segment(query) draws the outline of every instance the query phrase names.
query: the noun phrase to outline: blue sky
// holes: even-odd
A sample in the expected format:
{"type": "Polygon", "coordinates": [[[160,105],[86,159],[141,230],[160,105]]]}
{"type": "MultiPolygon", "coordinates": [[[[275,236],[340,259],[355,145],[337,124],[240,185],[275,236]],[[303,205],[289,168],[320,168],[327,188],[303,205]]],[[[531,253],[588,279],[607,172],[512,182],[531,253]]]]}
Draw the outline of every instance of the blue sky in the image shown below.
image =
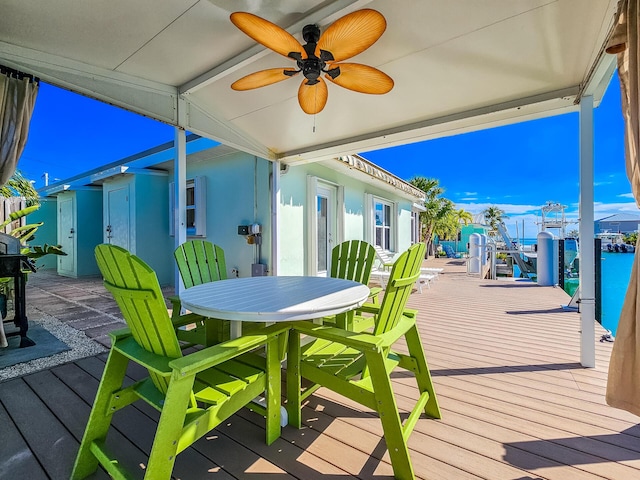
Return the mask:
{"type": "MultiPolygon", "coordinates": [[[[505,222],[513,235],[517,221],[521,237],[521,224],[525,220],[525,237],[536,237],[542,207],[549,201],[567,206],[565,213],[568,219],[578,219],[579,185],[579,122],[577,112],[497,128],[382,150],[362,153],[366,158],[404,179],[419,175],[436,178],[445,190],[444,196],[455,202],[457,206],[473,213],[477,213],[494,204],[504,210],[510,218],[505,222]]],[[[633,199],[625,170],[624,149],[624,122],[621,114],[619,80],[615,74],[602,102],[594,111],[594,203],[595,220],[620,212],[640,213],[633,199]]],[[[567,229],[577,228],[577,223],[567,229]]]]}
{"type": "MultiPolygon", "coordinates": [[[[579,193],[578,114],[573,113],[508,126],[371,152],[362,152],[363,156],[405,180],[417,175],[437,178],[445,191],[444,196],[455,202],[457,206],[476,214],[492,204],[502,208],[509,217],[506,223],[512,233],[525,222],[525,237],[535,237],[541,206],[550,201],[565,204],[567,218],[577,219],[579,193]]],[[[48,171],[51,182],[64,179],[150,148],[173,139],[173,127],[43,83],[38,96],[26,147],[18,167],[39,187],[43,186],[43,173],[48,171]]],[[[625,172],[623,122],[620,109],[619,79],[615,75],[602,102],[594,111],[595,133],[595,219],[621,212],[638,212],[625,172]]]]}

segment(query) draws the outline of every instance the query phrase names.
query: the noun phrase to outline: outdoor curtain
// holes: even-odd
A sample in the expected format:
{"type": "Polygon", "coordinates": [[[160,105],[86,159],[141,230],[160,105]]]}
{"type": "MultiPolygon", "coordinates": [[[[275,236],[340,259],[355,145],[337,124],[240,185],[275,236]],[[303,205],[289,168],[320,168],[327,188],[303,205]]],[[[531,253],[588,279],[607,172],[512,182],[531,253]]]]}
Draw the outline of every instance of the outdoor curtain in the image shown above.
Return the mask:
{"type": "MultiPolygon", "coordinates": [[[[15,171],[18,161],[26,143],[28,131],[38,89],[38,80],[29,75],[23,74],[15,70],[0,66],[0,186],[5,185],[15,171]]],[[[0,347],[7,347],[7,342],[2,325],[2,321],[0,319],[0,347]]]]}
{"type": "Polygon", "coordinates": [[[14,173],[19,159],[26,143],[31,118],[38,90],[38,79],[34,79],[31,75],[24,74],[15,70],[0,66],[0,186],[4,185],[14,173]]]}
{"type": "MultiPolygon", "coordinates": [[[[621,87],[622,110],[625,121],[625,143],[626,169],[636,203],[640,206],[640,160],[638,156],[640,144],[640,49],[639,25],[640,0],[621,0],[619,7],[619,21],[607,46],[607,52],[617,54],[618,71],[621,87]]],[[[640,417],[640,282],[638,276],[640,272],[640,257],[637,247],[628,288],[621,313],[610,362],[606,396],[607,403],[614,407],[626,410],[640,417]]]]}

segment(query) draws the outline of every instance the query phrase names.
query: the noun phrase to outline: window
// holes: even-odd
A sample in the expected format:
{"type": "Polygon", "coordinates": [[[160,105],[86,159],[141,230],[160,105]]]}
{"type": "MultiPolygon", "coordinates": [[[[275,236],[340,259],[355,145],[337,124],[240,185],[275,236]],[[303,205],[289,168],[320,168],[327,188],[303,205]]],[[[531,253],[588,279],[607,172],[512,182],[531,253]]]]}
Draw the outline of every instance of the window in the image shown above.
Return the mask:
{"type": "Polygon", "coordinates": [[[419,212],[411,212],[411,244],[417,243],[421,241],[420,234],[420,223],[419,212]]]}
{"type": "Polygon", "coordinates": [[[186,221],[187,235],[192,236],[196,235],[196,205],[195,184],[195,180],[188,180],[186,186],[186,221]]]}
{"type": "MultiPolygon", "coordinates": [[[[193,179],[187,180],[186,187],[186,230],[187,236],[194,237],[206,237],[206,177],[199,176],[193,179]]],[[[174,182],[171,182],[169,186],[170,208],[170,213],[173,214],[175,202],[174,198],[175,192],[174,182]]],[[[174,226],[173,217],[170,217],[170,234],[174,236],[174,226]]]]}
{"type": "Polygon", "coordinates": [[[392,218],[393,206],[391,203],[376,198],[374,201],[374,216],[375,220],[374,231],[374,242],[376,246],[380,246],[385,250],[392,250],[392,230],[393,216],[392,218]]]}
{"type": "Polygon", "coordinates": [[[327,241],[328,231],[328,224],[329,220],[328,215],[328,198],[318,195],[317,198],[317,272],[326,272],[328,269],[328,245],[327,241]]]}

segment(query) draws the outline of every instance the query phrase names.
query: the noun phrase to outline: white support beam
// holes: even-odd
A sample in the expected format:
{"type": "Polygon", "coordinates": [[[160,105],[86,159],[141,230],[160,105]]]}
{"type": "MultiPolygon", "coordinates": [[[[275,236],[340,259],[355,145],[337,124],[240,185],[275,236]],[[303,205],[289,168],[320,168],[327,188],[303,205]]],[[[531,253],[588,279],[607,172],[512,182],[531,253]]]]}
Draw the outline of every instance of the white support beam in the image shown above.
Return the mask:
{"type": "Polygon", "coordinates": [[[594,146],[593,115],[594,101],[592,96],[583,96],[580,104],[579,117],[580,167],[579,171],[580,187],[580,199],[579,208],[580,220],[579,227],[580,249],[580,263],[579,282],[581,293],[580,304],[581,326],[580,332],[581,338],[581,365],[590,368],[595,367],[595,309],[594,226],[594,146]]]}
{"type": "Polygon", "coordinates": [[[280,268],[280,233],[279,229],[280,205],[280,189],[281,163],[276,161],[271,163],[272,174],[271,191],[271,261],[270,274],[273,276],[277,276],[280,268]]]}
{"type": "MultiPolygon", "coordinates": [[[[176,126],[174,143],[175,145],[174,170],[174,209],[173,216],[176,248],[187,240],[186,228],[186,131],[176,126]]],[[[175,288],[176,294],[179,294],[184,288],[179,272],[176,265],[175,274],[175,288]]],[[[179,102],[178,107],[178,112],[179,118],[183,113],[183,102],[179,102]]]]}
{"type": "Polygon", "coordinates": [[[176,125],[177,119],[176,110],[177,88],[115,71],[90,65],[59,56],[45,53],[18,46],[0,42],[0,63],[6,66],[30,73],[51,84],[105,102],[168,124],[176,125]]]}
{"type": "Polygon", "coordinates": [[[299,150],[284,152],[278,155],[278,161],[292,165],[301,164],[330,159],[359,152],[363,152],[466,133],[576,111],[575,100],[581,86],[576,86],[542,94],[478,108],[462,112],[403,125],[391,129],[375,131],[354,137],[341,139],[331,143],[314,145],[299,150]]]}
{"type": "Polygon", "coordinates": [[[206,109],[206,107],[201,107],[193,96],[187,95],[180,97],[180,101],[184,106],[183,110],[184,114],[179,120],[179,124],[187,130],[196,134],[207,137],[231,147],[262,158],[271,160],[275,159],[275,154],[264,145],[258,142],[245,132],[236,127],[229,121],[224,120],[220,117],[206,109]]]}

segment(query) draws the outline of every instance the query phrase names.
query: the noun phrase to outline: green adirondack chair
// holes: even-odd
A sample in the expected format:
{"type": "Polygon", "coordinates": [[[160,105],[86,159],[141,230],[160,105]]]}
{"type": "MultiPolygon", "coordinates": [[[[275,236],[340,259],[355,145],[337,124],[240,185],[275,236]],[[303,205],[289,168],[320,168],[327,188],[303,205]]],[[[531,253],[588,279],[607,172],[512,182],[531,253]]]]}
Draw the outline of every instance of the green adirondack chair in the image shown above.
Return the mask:
{"type": "Polygon", "coordinates": [[[273,325],[245,336],[183,356],[154,271],[140,259],[120,247],[100,244],[96,249],[96,259],[104,278],[104,285],[114,295],[129,328],[111,333],[112,345],[74,467],[71,480],[83,479],[92,474],[100,464],[112,478],[121,480],[135,478],[106,447],[105,442],[113,414],[141,398],[160,411],[160,417],[144,474],[145,479],[161,480],[170,479],[177,455],[259,395],[266,395],[266,408],[262,409],[252,403],[252,408],[266,415],[266,440],[269,445],[280,435],[280,363],[277,353],[278,337],[288,326],[273,325]],[[124,380],[129,361],[148,369],[149,376],[131,385],[124,380]],[[254,355],[252,350],[266,345],[266,356],[254,355]]]}
{"type": "MultiPolygon", "coordinates": [[[[332,255],[330,277],[339,278],[356,281],[368,286],[375,258],[375,248],[370,244],[364,241],[358,240],[352,240],[343,242],[335,246],[332,250],[332,255]]],[[[372,288],[370,297],[373,303],[377,303],[377,296],[383,289],[379,287],[372,288]]]]}
{"type": "Polygon", "coordinates": [[[425,245],[421,243],[412,246],[398,258],[394,264],[382,301],[379,305],[365,304],[361,310],[375,315],[375,326],[372,333],[345,330],[329,326],[302,322],[292,323],[290,334],[287,363],[287,382],[288,412],[290,425],[301,428],[301,404],[314,390],[316,385],[324,386],[379,413],[385,438],[396,479],[414,479],[414,474],[407,445],[407,440],[423,411],[428,417],[441,418],[440,412],[424,352],[416,324],[416,311],[404,308],[420,270],[420,266],[424,257],[425,245]],[[402,424],[389,377],[395,368],[403,368],[415,376],[419,392],[419,397],[407,419],[402,424]],[[392,346],[404,336],[408,355],[394,351],[392,346]],[[313,387],[304,390],[300,387],[302,378],[311,382],[313,387]],[[302,335],[315,339],[303,346],[300,341],[302,335]]]}
{"type": "MultiPolygon", "coordinates": [[[[340,243],[332,249],[330,276],[334,278],[340,278],[355,281],[368,286],[370,277],[375,258],[375,250],[373,246],[365,241],[357,240],[351,240],[340,243]]],[[[353,312],[348,312],[335,317],[326,317],[322,320],[324,324],[338,325],[342,328],[355,329],[365,329],[371,325],[371,318],[367,319],[361,316],[355,317],[361,322],[357,325],[353,325],[353,312]]],[[[383,290],[379,287],[374,287],[370,289],[370,296],[372,303],[378,304],[378,294],[383,290]]]]}
{"type": "MultiPolygon", "coordinates": [[[[194,286],[209,282],[227,279],[227,274],[224,250],[219,246],[204,240],[189,240],[178,247],[173,253],[184,285],[187,289],[194,286]]],[[[229,322],[218,319],[209,319],[205,322],[204,317],[200,316],[195,323],[195,328],[180,327],[176,332],[180,340],[189,344],[213,345],[222,341],[229,339],[229,322]]],[[[176,322],[180,321],[181,306],[179,297],[173,295],[170,299],[173,306],[172,319],[176,322]]]]}

